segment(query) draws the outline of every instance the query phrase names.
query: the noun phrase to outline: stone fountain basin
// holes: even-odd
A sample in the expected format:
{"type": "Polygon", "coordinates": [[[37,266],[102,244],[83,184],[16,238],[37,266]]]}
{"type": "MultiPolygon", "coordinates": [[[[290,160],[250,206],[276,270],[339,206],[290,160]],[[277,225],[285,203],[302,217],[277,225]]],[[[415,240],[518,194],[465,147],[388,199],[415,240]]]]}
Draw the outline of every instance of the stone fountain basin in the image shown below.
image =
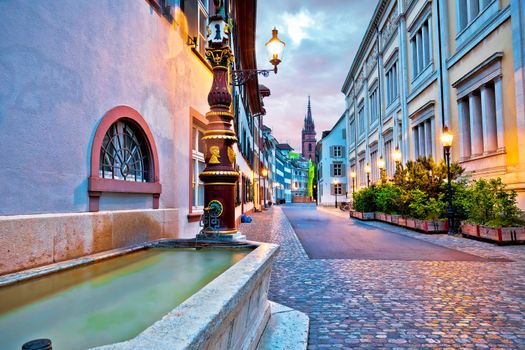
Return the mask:
{"type": "MultiPolygon", "coordinates": [[[[268,289],[272,263],[278,250],[278,245],[255,242],[234,243],[216,242],[200,242],[196,244],[207,247],[225,247],[254,248],[254,250],[172,310],[162,318],[147,328],[136,337],[123,342],[96,347],[95,349],[255,349],[270,317],[270,303],[268,299],[268,289]]],[[[121,255],[149,247],[192,247],[197,243],[193,240],[159,240],[125,248],[117,249],[85,257],[7,275],[0,278],[0,286],[6,285],[31,278],[40,277],[50,273],[121,255]]]]}

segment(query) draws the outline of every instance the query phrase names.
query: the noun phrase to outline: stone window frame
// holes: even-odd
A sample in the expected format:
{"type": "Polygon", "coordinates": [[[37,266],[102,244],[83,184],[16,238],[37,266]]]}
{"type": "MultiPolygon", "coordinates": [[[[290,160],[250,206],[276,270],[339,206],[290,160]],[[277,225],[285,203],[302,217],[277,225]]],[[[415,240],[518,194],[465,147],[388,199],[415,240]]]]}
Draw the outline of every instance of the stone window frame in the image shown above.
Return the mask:
{"type": "Polygon", "coordinates": [[[369,114],[368,119],[369,127],[369,131],[376,127],[379,122],[380,117],[379,100],[380,96],[379,95],[379,82],[377,77],[369,87],[368,95],[369,103],[368,108],[369,114]],[[373,115],[375,115],[375,119],[371,119],[373,115]]]}
{"type": "Polygon", "coordinates": [[[437,152],[437,146],[434,138],[436,134],[435,129],[435,101],[431,100],[424,105],[409,116],[410,122],[410,127],[412,131],[412,147],[414,156],[414,160],[422,156],[426,157],[431,156],[436,160],[437,152]],[[425,150],[424,154],[420,153],[421,142],[425,150]],[[419,134],[421,127],[423,130],[423,134],[419,134]],[[413,130],[418,128],[417,133],[413,130]],[[431,148],[429,153],[427,148],[431,148]],[[416,136],[418,140],[416,141],[416,136]]]}
{"type": "Polygon", "coordinates": [[[396,48],[389,58],[384,66],[385,76],[385,86],[386,84],[385,92],[386,106],[388,111],[389,107],[395,105],[399,100],[400,91],[399,80],[399,59],[398,48],[396,48]],[[391,96],[391,91],[393,86],[395,86],[395,96],[391,96]],[[392,81],[394,84],[390,86],[392,81]]]}
{"type": "Polygon", "coordinates": [[[503,52],[496,52],[489,57],[465,75],[452,84],[452,87],[456,89],[456,95],[458,107],[458,120],[460,155],[460,161],[465,161],[496,154],[505,153],[504,132],[503,99],[502,82],[503,75],[502,66],[503,52]],[[495,134],[488,129],[486,117],[486,112],[483,112],[483,101],[481,101],[479,106],[481,115],[481,130],[483,142],[481,154],[473,154],[471,146],[472,140],[472,136],[469,137],[467,143],[466,133],[471,133],[471,126],[465,129],[462,125],[463,111],[464,105],[462,102],[468,98],[469,110],[469,124],[472,125],[471,117],[470,102],[471,96],[479,91],[481,96],[481,90],[488,85],[493,85],[494,93],[494,99],[493,104],[495,116],[492,121],[495,123],[495,134]],[[489,150],[487,142],[489,132],[495,141],[496,145],[495,149],[489,150]],[[469,148],[468,153],[466,148],[469,148]]]}
{"type": "Polygon", "coordinates": [[[383,156],[385,163],[385,169],[388,176],[393,176],[395,171],[393,162],[392,157],[392,153],[394,149],[393,144],[394,146],[394,137],[393,128],[389,126],[383,133],[383,156]]]}
{"type": "Polygon", "coordinates": [[[122,105],[113,108],[104,115],[96,129],[91,148],[90,167],[90,174],[88,178],[89,211],[94,212],[99,211],[100,205],[100,198],[103,193],[118,193],[151,194],[153,198],[152,205],[153,209],[159,209],[159,200],[162,189],[160,182],[160,177],[159,162],[157,150],[153,135],[148,125],[140,113],[131,107],[122,105]],[[126,122],[133,125],[140,133],[139,135],[147,150],[149,162],[148,167],[149,178],[147,182],[138,182],[104,178],[100,177],[100,154],[104,138],[111,126],[120,121],[126,122]]]}
{"type": "Polygon", "coordinates": [[[415,59],[419,62],[419,56],[415,57],[415,55],[420,53],[417,50],[417,36],[421,31],[421,40],[423,40],[423,33],[424,25],[427,24],[428,36],[428,45],[429,53],[428,51],[429,61],[424,63],[424,47],[421,53],[423,56],[422,68],[418,69],[418,65],[412,62],[411,79],[411,83],[413,87],[419,86],[433,71],[434,61],[433,35],[432,16],[432,9],[430,1],[428,4],[424,6],[408,29],[409,37],[408,43],[410,47],[411,56],[413,61],[415,59]],[[415,41],[414,45],[411,43],[414,39],[415,41]],[[414,46],[416,46],[416,51],[414,51],[414,46]]]}
{"type": "Polygon", "coordinates": [[[466,45],[479,31],[483,29],[484,25],[499,12],[500,6],[500,0],[485,0],[485,7],[481,9],[479,7],[479,0],[456,0],[456,44],[457,48],[456,51],[466,45]],[[469,21],[468,18],[468,10],[470,7],[470,3],[476,1],[478,4],[478,11],[474,17],[469,21]],[[467,16],[467,23],[462,23],[460,13],[465,13],[467,16]],[[467,8],[465,10],[461,7],[463,2],[467,8]]]}
{"type": "Polygon", "coordinates": [[[199,220],[202,213],[203,206],[201,207],[193,205],[194,195],[194,180],[195,162],[201,160],[204,162],[204,154],[199,152],[195,152],[194,146],[197,142],[194,137],[194,129],[202,130],[203,132],[207,124],[207,121],[204,116],[195,109],[190,106],[189,114],[190,112],[189,141],[189,207],[188,220],[191,222],[199,220]]]}

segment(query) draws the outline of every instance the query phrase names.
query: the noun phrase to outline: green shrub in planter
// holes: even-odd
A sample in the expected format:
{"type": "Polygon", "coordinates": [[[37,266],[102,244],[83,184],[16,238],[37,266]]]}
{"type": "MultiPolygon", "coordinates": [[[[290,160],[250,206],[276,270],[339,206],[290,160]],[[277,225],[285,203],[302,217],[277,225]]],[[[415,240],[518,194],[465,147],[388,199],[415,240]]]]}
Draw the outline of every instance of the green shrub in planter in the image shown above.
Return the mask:
{"type": "Polygon", "coordinates": [[[376,203],[376,197],[377,191],[376,187],[372,185],[372,186],[365,188],[353,193],[353,206],[354,210],[361,212],[374,212],[377,210],[376,203]]]}
{"type": "Polygon", "coordinates": [[[396,214],[400,212],[401,197],[403,193],[401,189],[397,185],[391,184],[385,184],[377,188],[375,200],[376,207],[378,211],[388,214],[396,214]]]}
{"type": "Polygon", "coordinates": [[[508,191],[500,178],[487,180],[483,179],[474,181],[469,188],[465,204],[468,214],[467,223],[483,225],[493,227],[505,227],[520,226],[524,224],[522,217],[524,215],[517,205],[516,200],[517,193],[514,190],[508,191]]]}
{"type": "Polygon", "coordinates": [[[438,195],[438,198],[430,197],[425,193],[419,189],[415,189],[410,192],[411,200],[409,205],[410,211],[409,215],[414,218],[424,220],[430,220],[434,221],[438,220],[444,216],[445,212],[446,204],[443,197],[443,194],[438,195]]]}

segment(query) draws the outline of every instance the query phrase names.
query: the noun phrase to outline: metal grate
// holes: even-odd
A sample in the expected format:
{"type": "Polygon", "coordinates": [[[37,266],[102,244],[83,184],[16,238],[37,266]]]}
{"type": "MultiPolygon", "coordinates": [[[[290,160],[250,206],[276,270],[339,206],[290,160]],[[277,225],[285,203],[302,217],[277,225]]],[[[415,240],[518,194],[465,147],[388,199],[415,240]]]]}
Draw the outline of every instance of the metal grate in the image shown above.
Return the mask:
{"type": "Polygon", "coordinates": [[[114,179],[127,181],[144,182],[148,182],[150,178],[148,172],[149,167],[147,153],[147,149],[139,136],[130,124],[122,121],[118,121],[111,126],[105,136],[102,145],[100,157],[100,177],[108,179],[114,179]]]}

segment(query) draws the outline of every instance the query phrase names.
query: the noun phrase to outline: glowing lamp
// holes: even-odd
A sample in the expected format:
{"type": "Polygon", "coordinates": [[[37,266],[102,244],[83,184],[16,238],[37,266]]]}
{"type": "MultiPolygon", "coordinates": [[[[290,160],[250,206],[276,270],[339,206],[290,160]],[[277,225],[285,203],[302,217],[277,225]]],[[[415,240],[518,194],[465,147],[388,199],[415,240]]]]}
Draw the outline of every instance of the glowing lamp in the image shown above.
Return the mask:
{"type": "Polygon", "coordinates": [[[452,145],[453,139],[453,135],[449,130],[447,126],[445,126],[443,130],[443,132],[441,136],[441,140],[443,147],[448,148],[450,148],[452,145]]]}
{"type": "Polygon", "coordinates": [[[277,68],[278,64],[282,61],[282,57],[285,46],[284,42],[278,38],[278,31],[275,27],[272,31],[272,37],[265,45],[268,52],[269,58],[270,63],[274,66],[274,72],[277,73],[277,68]]]}
{"type": "Polygon", "coordinates": [[[369,174],[370,172],[371,174],[371,168],[369,164],[370,163],[366,163],[365,167],[364,168],[365,173],[369,174]]]}
{"type": "Polygon", "coordinates": [[[377,167],[380,169],[384,169],[385,167],[385,162],[381,155],[377,161],[377,167]]]}
{"type": "Polygon", "coordinates": [[[394,151],[392,153],[392,158],[396,163],[401,161],[402,155],[398,147],[396,147],[394,151]]]}
{"type": "Polygon", "coordinates": [[[350,174],[351,178],[355,178],[356,176],[356,174],[355,170],[352,170],[350,174]]]}
{"type": "Polygon", "coordinates": [[[267,177],[268,175],[268,170],[265,168],[263,168],[261,172],[261,173],[263,177],[267,177]]]}

